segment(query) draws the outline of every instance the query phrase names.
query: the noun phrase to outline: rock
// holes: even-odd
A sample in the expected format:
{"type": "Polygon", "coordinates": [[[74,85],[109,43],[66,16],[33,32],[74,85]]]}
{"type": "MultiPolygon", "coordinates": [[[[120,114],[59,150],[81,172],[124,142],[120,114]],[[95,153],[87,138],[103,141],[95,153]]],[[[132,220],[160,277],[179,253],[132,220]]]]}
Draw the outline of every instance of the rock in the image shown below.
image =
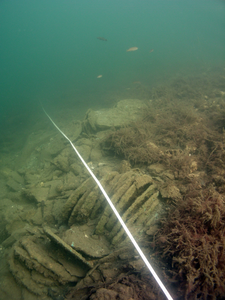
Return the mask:
{"type": "Polygon", "coordinates": [[[33,224],[41,226],[44,222],[48,222],[49,226],[51,224],[55,224],[55,219],[53,215],[53,211],[54,202],[59,202],[57,201],[51,200],[47,200],[39,203],[38,204],[38,209],[37,209],[35,214],[31,217],[31,221],[33,224]]]}
{"type": "Polygon", "coordinates": [[[14,231],[12,233],[2,244],[2,246],[6,248],[10,247],[17,241],[27,234],[29,226],[30,225],[28,225],[24,226],[24,227],[14,231]]]}
{"type": "Polygon", "coordinates": [[[71,246],[78,251],[80,251],[89,257],[98,258],[100,258],[109,254],[110,250],[109,249],[109,244],[102,236],[101,239],[96,240],[95,238],[92,238],[91,234],[87,234],[87,230],[82,229],[82,227],[78,226],[72,226],[71,228],[64,233],[62,238],[67,244],[71,246]]]}
{"type": "Polygon", "coordinates": [[[119,166],[118,172],[119,171],[121,173],[125,173],[131,170],[131,163],[130,165],[129,161],[125,160],[122,160],[119,166]]]}
{"type": "Polygon", "coordinates": [[[53,233],[51,229],[47,227],[44,227],[44,230],[46,234],[52,241],[56,243],[72,255],[77,259],[83,263],[86,267],[91,268],[93,267],[93,263],[89,261],[88,261],[79,253],[70,246],[72,245],[69,245],[63,241],[63,240],[53,233]]]}
{"type": "MultiPolygon", "coordinates": [[[[48,289],[51,287],[57,290],[58,288],[58,294],[60,294],[58,287],[70,283],[75,284],[80,278],[84,277],[87,271],[84,266],[79,265],[76,260],[72,260],[70,253],[65,254],[62,250],[59,256],[59,251],[56,251],[48,240],[43,241],[43,236],[41,237],[33,235],[35,236],[27,236],[22,238],[14,244],[9,254],[8,260],[11,272],[15,279],[32,293],[43,298],[40,299],[48,299],[48,289]]],[[[51,236],[54,235],[52,232],[51,236]]]]}
{"type": "MultiPolygon", "coordinates": [[[[25,211],[23,206],[22,205],[18,205],[14,203],[12,206],[7,208],[4,212],[4,218],[6,222],[6,229],[9,235],[16,231],[23,228],[26,224],[27,220],[24,218],[27,213],[27,211],[25,211]]],[[[28,215],[31,216],[31,213],[28,215]]]]}
{"type": "Polygon", "coordinates": [[[63,185],[63,184],[62,180],[52,180],[54,181],[47,182],[46,185],[47,187],[49,184],[50,188],[49,189],[47,198],[49,199],[53,199],[57,197],[60,193],[59,187],[63,185]]]}
{"type": "Polygon", "coordinates": [[[60,154],[60,153],[65,147],[65,138],[60,135],[56,135],[55,137],[51,137],[48,143],[44,152],[44,153],[47,158],[50,154],[51,157],[55,157],[60,154]]]}
{"type": "Polygon", "coordinates": [[[36,188],[27,189],[23,189],[22,194],[24,196],[30,201],[33,202],[40,203],[47,200],[49,191],[49,187],[34,187],[36,188]]]}
{"type": "Polygon", "coordinates": [[[91,153],[91,147],[88,145],[80,145],[82,146],[78,146],[76,147],[78,151],[82,157],[86,162],[89,161],[91,153]]]}
{"type": "Polygon", "coordinates": [[[16,162],[17,167],[19,168],[23,168],[27,167],[29,169],[36,168],[39,163],[38,160],[40,152],[41,153],[40,149],[41,149],[43,144],[47,144],[49,141],[51,137],[50,132],[45,130],[41,130],[39,131],[35,131],[30,133],[30,134],[27,138],[23,148],[16,162]]]}
{"type": "Polygon", "coordinates": [[[151,164],[151,165],[147,167],[148,171],[151,176],[157,176],[163,172],[164,170],[165,172],[165,167],[161,164],[151,164]]]}
{"type": "Polygon", "coordinates": [[[90,160],[96,162],[100,162],[100,161],[102,158],[102,152],[100,147],[98,146],[97,146],[92,149],[91,150],[90,156],[90,160]]]}
{"type": "Polygon", "coordinates": [[[86,115],[85,119],[83,123],[83,131],[87,132],[87,133],[91,132],[95,132],[99,130],[106,130],[113,127],[117,128],[128,124],[133,121],[137,121],[140,116],[140,110],[146,108],[146,106],[143,101],[136,99],[126,99],[118,102],[115,108],[108,109],[104,109],[97,111],[89,110],[86,115]]]}
{"type": "Polygon", "coordinates": [[[81,174],[84,167],[85,166],[78,164],[80,163],[74,163],[70,165],[70,169],[73,173],[75,176],[79,176],[81,174]]]}
{"type": "MultiPolygon", "coordinates": [[[[0,290],[1,300],[18,300],[22,299],[24,300],[28,300],[26,297],[25,299],[22,295],[22,290],[25,289],[16,283],[15,279],[9,271],[6,272],[7,269],[8,271],[8,265],[6,261],[5,262],[1,261],[2,276],[1,281],[0,290]]],[[[40,300],[42,299],[33,298],[28,299],[30,300],[40,300]]],[[[45,300],[49,300],[51,299],[47,299],[45,300]]]]}
{"type": "Polygon", "coordinates": [[[7,183],[6,183],[9,189],[14,192],[20,191],[22,189],[22,185],[17,182],[13,179],[12,178],[8,180],[7,183]]]}
{"type": "Polygon", "coordinates": [[[24,180],[22,176],[21,175],[20,176],[18,172],[14,171],[9,168],[3,168],[0,172],[0,174],[4,176],[5,178],[9,180],[9,179],[13,179],[15,181],[19,184],[23,185],[24,184],[24,180]]]}
{"type": "Polygon", "coordinates": [[[80,179],[77,175],[76,177],[73,172],[70,172],[65,175],[63,184],[59,185],[56,187],[57,191],[61,193],[61,192],[71,190],[75,190],[79,186],[81,182],[80,183],[80,179]]]}
{"type": "Polygon", "coordinates": [[[58,156],[54,158],[53,162],[57,168],[61,170],[66,173],[69,171],[69,162],[68,157],[63,155],[64,154],[62,154],[58,155],[58,156]]]}
{"type": "Polygon", "coordinates": [[[168,185],[168,186],[161,188],[160,191],[162,197],[168,199],[168,198],[172,199],[176,201],[182,199],[182,196],[179,189],[174,185],[168,185]]]}
{"type": "Polygon", "coordinates": [[[92,140],[84,138],[79,139],[76,143],[76,148],[84,160],[87,162],[90,158],[91,151],[93,147],[93,143],[92,140]]]}
{"type": "Polygon", "coordinates": [[[24,180],[16,171],[12,171],[11,173],[11,177],[18,183],[22,185],[24,184],[24,180]]]}

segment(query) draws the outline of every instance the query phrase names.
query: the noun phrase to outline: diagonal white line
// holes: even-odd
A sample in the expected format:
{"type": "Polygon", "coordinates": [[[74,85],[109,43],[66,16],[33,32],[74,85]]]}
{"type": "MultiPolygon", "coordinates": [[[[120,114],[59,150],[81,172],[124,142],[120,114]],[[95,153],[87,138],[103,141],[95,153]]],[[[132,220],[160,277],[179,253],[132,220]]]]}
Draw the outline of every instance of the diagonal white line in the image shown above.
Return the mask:
{"type": "Polygon", "coordinates": [[[162,282],[153,268],[142,251],[134,238],[119,214],[108,195],[107,194],[99,181],[91,170],[78,151],[71,141],[64,133],[55,123],[48,114],[45,110],[42,105],[41,105],[44,112],[49,119],[59,132],[67,139],[78,156],[84,165],[99,187],[113,211],[125,231],[136,249],[144,262],[148,268],[158,284],[165,295],[169,300],[173,300],[173,299],[162,282]]]}

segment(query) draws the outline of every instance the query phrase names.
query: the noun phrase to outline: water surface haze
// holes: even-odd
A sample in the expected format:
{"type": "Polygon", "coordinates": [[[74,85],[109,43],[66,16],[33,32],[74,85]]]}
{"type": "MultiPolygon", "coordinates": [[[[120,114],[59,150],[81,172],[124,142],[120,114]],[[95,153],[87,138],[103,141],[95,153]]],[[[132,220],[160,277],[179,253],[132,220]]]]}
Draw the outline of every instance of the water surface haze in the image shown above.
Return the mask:
{"type": "Polygon", "coordinates": [[[34,114],[33,110],[39,109],[38,100],[52,104],[52,109],[58,105],[66,106],[71,104],[75,107],[79,104],[84,110],[97,103],[101,106],[100,95],[108,92],[128,87],[132,82],[139,81],[151,86],[163,80],[171,78],[177,72],[187,72],[192,67],[200,69],[219,65],[224,62],[224,45],[225,5],[224,1],[201,0],[197,1],[155,0],[92,1],[88,0],[68,1],[35,0],[7,1],[2,0],[0,4],[0,37],[1,41],[0,58],[1,120],[5,120],[21,113],[27,115],[34,114]],[[139,47],[136,52],[125,52],[132,47],[139,47]],[[103,36],[107,41],[96,39],[103,36]],[[102,75],[101,79],[96,77],[102,75]]]}

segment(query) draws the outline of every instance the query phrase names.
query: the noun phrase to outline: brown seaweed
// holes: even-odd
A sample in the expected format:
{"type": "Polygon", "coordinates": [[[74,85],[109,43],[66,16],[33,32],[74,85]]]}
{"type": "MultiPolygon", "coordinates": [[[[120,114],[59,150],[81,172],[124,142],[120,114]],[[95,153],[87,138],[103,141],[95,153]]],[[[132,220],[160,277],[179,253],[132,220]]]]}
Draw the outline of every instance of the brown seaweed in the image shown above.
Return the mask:
{"type": "Polygon", "coordinates": [[[201,191],[197,191],[194,198],[192,190],[186,197],[186,201],[179,203],[174,211],[170,213],[168,219],[161,222],[162,227],[156,234],[154,243],[155,249],[155,255],[163,261],[167,269],[166,273],[169,279],[179,284],[181,293],[185,299],[195,299],[214,300],[225,295],[225,205],[224,198],[211,187],[201,191]]]}

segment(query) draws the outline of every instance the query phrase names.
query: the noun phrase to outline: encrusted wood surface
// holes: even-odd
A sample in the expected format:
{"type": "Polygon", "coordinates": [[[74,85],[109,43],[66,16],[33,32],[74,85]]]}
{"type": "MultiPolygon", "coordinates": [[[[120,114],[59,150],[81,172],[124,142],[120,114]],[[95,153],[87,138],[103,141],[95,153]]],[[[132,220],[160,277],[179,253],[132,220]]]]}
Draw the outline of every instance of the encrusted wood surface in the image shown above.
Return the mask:
{"type": "MultiPolygon", "coordinates": [[[[154,223],[162,208],[158,196],[158,192],[151,176],[135,171],[131,170],[122,174],[115,172],[109,173],[100,181],[123,219],[133,230],[134,235],[137,228],[139,232],[141,231],[148,230],[150,225],[154,223]]],[[[88,179],[72,194],[63,207],[63,216],[67,217],[68,226],[83,224],[87,223],[89,219],[94,219],[98,218],[98,222],[96,223],[95,234],[100,235],[106,234],[110,242],[115,245],[124,240],[125,239],[124,232],[107,202],[104,198],[97,185],[93,185],[93,179],[88,179]]]]}

